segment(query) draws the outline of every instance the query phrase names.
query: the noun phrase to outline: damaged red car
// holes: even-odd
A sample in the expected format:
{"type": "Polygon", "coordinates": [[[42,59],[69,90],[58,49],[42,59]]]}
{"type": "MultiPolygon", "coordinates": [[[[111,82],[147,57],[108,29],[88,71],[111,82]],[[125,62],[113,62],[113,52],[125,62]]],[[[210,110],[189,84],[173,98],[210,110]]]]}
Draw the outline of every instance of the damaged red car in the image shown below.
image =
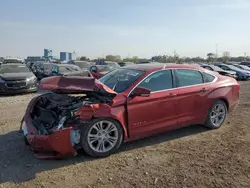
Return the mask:
{"type": "Polygon", "coordinates": [[[228,112],[232,111],[237,105],[239,101],[240,84],[232,78],[223,76],[205,69],[188,65],[182,65],[144,64],[142,65],[133,65],[111,71],[98,80],[93,78],[85,77],[63,77],[58,76],[46,78],[41,81],[40,90],[49,91],[33,98],[28,106],[22,122],[22,129],[27,143],[38,158],[60,158],[68,156],[73,156],[77,154],[78,149],[83,148],[87,154],[96,157],[105,157],[116,151],[120,147],[122,143],[194,124],[202,124],[212,129],[217,129],[222,125],[227,116],[228,112]]]}

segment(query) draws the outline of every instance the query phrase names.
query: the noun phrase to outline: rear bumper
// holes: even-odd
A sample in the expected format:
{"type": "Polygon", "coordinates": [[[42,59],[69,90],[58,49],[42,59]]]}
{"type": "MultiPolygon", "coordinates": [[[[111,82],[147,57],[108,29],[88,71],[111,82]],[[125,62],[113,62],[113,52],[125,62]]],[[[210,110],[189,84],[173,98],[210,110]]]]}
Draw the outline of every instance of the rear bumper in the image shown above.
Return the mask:
{"type": "Polygon", "coordinates": [[[228,112],[230,113],[234,111],[238,106],[239,104],[239,100],[237,100],[237,101],[229,106],[228,112]]]}
{"type": "Polygon", "coordinates": [[[26,141],[30,148],[34,153],[37,158],[42,159],[53,159],[65,157],[73,156],[77,155],[77,152],[73,147],[71,143],[71,136],[70,136],[72,128],[68,128],[61,130],[57,131],[50,135],[41,135],[29,134],[29,126],[24,123],[23,126],[24,126],[24,130],[23,132],[26,139],[26,141]]]}

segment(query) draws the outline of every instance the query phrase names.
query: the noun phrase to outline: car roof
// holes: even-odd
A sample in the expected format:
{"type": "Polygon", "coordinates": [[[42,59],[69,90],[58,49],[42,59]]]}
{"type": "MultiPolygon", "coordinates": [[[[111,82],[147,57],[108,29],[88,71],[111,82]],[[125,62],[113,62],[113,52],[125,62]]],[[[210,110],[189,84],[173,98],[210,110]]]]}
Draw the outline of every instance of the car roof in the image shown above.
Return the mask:
{"type": "Polygon", "coordinates": [[[199,66],[183,64],[176,64],[172,63],[174,64],[169,63],[165,64],[166,63],[150,63],[146,64],[140,64],[128,65],[124,67],[120,67],[123,68],[132,69],[144,71],[153,71],[163,69],[173,68],[174,69],[179,68],[194,69],[199,70],[203,70],[203,68],[199,67],[199,66]]]}

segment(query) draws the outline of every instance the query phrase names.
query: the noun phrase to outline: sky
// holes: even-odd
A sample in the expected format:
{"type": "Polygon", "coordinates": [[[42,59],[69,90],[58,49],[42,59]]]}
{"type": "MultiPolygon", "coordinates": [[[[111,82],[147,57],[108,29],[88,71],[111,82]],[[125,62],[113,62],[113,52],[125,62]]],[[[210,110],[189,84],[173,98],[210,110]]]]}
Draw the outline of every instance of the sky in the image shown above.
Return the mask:
{"type": "Polygon", "coordinates": [[[219,56],[225,51],[229,51],[231,56],[250,55],[250,0],[134,0],[20,0],[0,0],[0,56],[17,56],[21,57],[32,56],[43,56],[43,48],[48,48],[53,50],[53,55],[58,57],[61,51],[71,52],[75,50],[78,56],[86,56],[91,58],[102,57],[109,54],[116,55],[120,55],[123,57],[134,56],[145,57],[149,58],[156,55],[173,55],[174,51],[180,56],[201,57],[205,57],[208,52],[216,53],[216,43],[219,56]]]}

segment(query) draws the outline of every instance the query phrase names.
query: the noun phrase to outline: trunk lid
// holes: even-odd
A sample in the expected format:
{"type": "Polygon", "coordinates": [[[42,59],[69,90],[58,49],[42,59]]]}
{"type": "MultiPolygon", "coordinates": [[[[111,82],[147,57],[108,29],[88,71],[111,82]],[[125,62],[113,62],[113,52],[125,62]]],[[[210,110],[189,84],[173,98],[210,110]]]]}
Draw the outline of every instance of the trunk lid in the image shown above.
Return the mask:
{"type": "Polygon", "coordinates": [[[53,77],[48,77],[41,80],[41,82],[39,86],[39,89],[52,91],[56,93],[63,93],[67,94],[72,93],[81,93],[94,91],[98,92],[105,92],[110,94],[117,95],[117,93],[108,87],[103,84],[99,81],[92,77],[72,76],[51,76],[53,77]]]}

